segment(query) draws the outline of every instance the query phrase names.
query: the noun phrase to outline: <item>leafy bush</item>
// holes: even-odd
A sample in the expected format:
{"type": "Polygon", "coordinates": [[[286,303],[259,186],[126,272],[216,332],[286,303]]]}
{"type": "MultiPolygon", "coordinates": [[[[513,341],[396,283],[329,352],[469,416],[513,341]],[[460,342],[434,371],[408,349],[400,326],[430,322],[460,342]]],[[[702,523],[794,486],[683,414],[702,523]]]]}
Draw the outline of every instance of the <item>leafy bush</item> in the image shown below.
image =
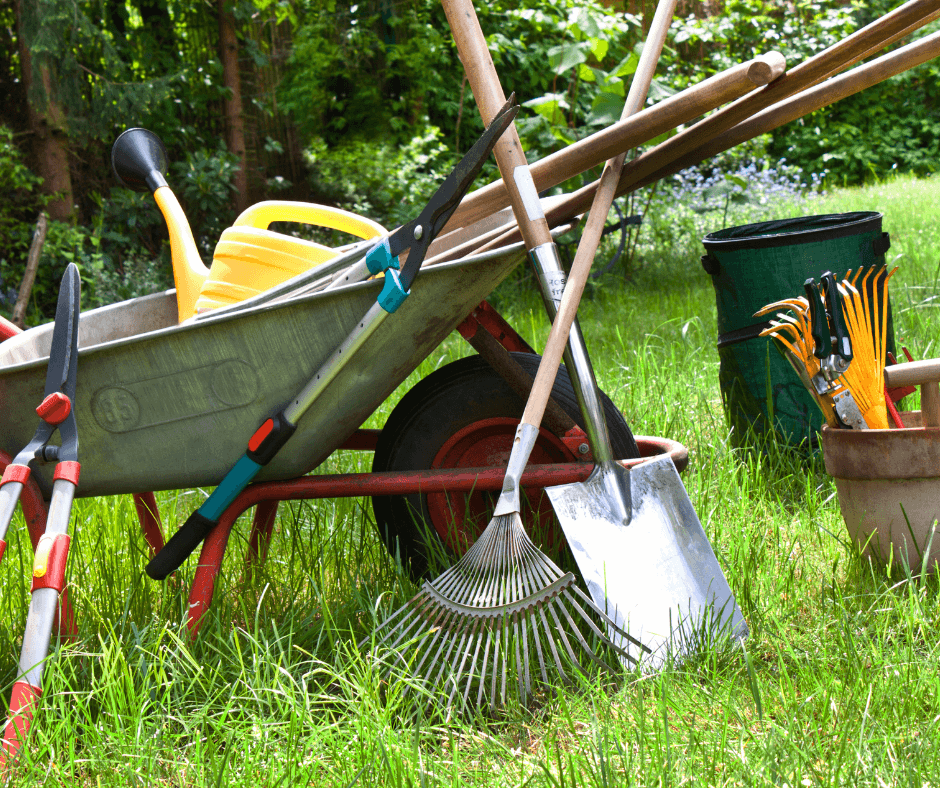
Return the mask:
{"type": "Polygon", "coordinates": [[[940,119],[937,112],[940,101],[940,66],[932,61],[787,125],[776,132],[770,150],[773,155],[782,156],[810,171],[825,174],[834,185],[853,185],[880,179],[894,171],[926,175],[937,171],[940,158],[940,119]]]}
{"type": "MultiPolygon", "coordinates": [[[[434,192],[455,162],[447,146],[443,143],[441,130],[433,126],[427,126],[405,145],[399,146],[389,142],[370,142],[355,138],[330,150],[322,139],[315,140],[305,153],[306,162],[310,170],[310,181],[316,201],[333,204],[375,220],[390,229],[413,218],[434,192]]],[[[324,242],[336,243],[334,236],[330,234],[323,237],[324,242]]]]}

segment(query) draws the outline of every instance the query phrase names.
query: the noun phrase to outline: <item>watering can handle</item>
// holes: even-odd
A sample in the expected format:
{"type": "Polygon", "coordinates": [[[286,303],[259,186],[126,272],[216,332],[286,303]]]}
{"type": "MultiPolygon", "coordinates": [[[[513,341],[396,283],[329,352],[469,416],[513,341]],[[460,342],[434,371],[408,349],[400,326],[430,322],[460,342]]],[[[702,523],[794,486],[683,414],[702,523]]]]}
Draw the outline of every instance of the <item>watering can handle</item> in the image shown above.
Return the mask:
{"type": "Polygon", "coordinates": [[[387,230],[375,221],[341,209],[310,203],[291,201],[271,201],[259,202],[243,211],[233,223],[234,227],[245,226],[266,230],[272,222],[289,222],[316,225],[349,233],[363,239],[367,239],[387,235],[387,230]]]}

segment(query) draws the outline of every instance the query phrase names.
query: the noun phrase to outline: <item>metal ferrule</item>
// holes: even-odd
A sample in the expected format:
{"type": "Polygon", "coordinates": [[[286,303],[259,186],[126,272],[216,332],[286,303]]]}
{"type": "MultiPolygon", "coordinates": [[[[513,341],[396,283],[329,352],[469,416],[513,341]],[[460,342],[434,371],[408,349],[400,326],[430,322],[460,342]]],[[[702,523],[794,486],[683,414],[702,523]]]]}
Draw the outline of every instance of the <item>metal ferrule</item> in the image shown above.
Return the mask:
{"type": "Polygon", "coordinates": [[[525,423],[520,423],[515,435],[512,449],[505,476],[501,493],[493,516],[505,515],[520,511],[521,504],[520,491],[520,480],[538,436],[538,428],[525,423]]]}
{"type": "Polygon", "coordinates": [[[6,533],[13,517],[24,484],[18,482],[9,481],[0,488],[0,540],[5,539],[6,533]]]}
{"type": "Polygon", "coordinates": [[[299,419],[309,408],[339,373],[356,351],[368,341],[389,314],[377,303],[373,303],[366,314],[349,335],[324,363],[314,377],[284,410],[284,415],[291,423],[296,425],[299,419]]]}
{"type": "MultiPolygon", "coordinates": [[[[604,412],[591,363],[579,324],[576,318],[572,325],[564,355],[564,359],[584,421],[584,425],[596,462],[601,463],[613,460],[604,412]]],[[[554,243],[547,243],[533,249],[530,255],[537,272],[544,302],[550,320],[554,321],[567,278],[559,257],[557,247],[554,243]]]]}

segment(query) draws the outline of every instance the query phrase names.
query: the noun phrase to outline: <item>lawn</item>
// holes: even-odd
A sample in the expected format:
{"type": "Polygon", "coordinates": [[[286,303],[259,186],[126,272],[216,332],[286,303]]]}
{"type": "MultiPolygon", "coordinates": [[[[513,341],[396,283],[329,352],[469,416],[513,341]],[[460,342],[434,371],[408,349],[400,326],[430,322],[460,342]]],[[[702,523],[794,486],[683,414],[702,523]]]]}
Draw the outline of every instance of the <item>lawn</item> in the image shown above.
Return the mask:
{"type": "MultiPolygon", "coordinates": [[[[698,261],[701,235],[677,235],[646,250],[628,282],[614,276],[591,289],[579,315],[602,384],[638,434],[667,436],[685,443],[692,457],[683,481],[751,629],[742,646],[703,653],[658,674],[586,675],[539,696],[529,710],[512,703],[498,713],[445,720],[434,700],[388,686],[355,641],[368,633],[374,607],[387,610],[415,589],[377,540],[370,501],[351,499],[282,506],[267,562],[249,577],[244,566],[248,520],[235,528],[211,612],[196,643],[189,645],[184,624],[193,559],[173,582],[154,583],[142,572],[147,556],[130,497],[78,501],[74,509],[68,575],[80,636],[61,646],[44,671],[44,696],[19,772],[18,785],[95,786],[352,786],[522,785],[543,786],[681,785],[870,786],[940,784],[940,648],[937,637],[940,614],[936,578],[869,564],[847,540],[832,482],[819,458],[768,445],[764,452],[734,449],[719,401],[714,295],[698,261]]],[[[934,214],[940,199],[940,179],[899,179],[863,189],[835,191],[803,205],[777,205],[761,218],[860,210],[881,210],[899,272],[892,282],[896,338],[919,359],[936,355],[940,234],[934,214]]],[[[0,570],[0,663],[7,696],[15,675],[27,604],[29,549],[24,523],[18,514],[0,570]]],[[[515,278],[494,297],[500,308],[535,347],[543,345],[548,330],[537,299],[515,278]]],[[[204,498],[206,490],[159,494],[165,529],[172,531],[204,498]]],[[[401,391],[437,367],[472,352],[455,334],[421,366],[401,391]]],[[[338,452],[320,471],[368,471],[368,454],[338,452]]],[[[400,392],[369,423],[380,427],[400,392]]]]}

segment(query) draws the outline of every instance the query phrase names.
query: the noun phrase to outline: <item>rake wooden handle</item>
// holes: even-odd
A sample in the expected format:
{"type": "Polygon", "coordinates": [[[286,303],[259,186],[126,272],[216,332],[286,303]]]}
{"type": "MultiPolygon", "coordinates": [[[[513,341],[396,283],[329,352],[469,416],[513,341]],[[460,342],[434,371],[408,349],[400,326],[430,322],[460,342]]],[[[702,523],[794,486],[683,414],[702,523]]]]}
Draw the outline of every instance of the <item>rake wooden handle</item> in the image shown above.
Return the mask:
{"type": "MultiPolygon", "coordinates": [[[[625,151],[606,162],[600,181],[563,293],[521,421],[536,427],[540,424],[577,311],[605,225],[626,156],[625,151]]],[[[645,102],[678,0],[660,0],[622,112],[621,121],[640,111],[645,102]]]]}
{"type": "MultiPolygon", "coordinates": [[[[462,62],[484,123],[488,124],[505,103],[506,99],[471,0],[443,0],[443,6],[462,62]]],[[[543,214],[516,128],[513,123],[494,147],[494,153],[516,217],[528,217],[519,224],[528,250],[544,244],[552,242],[550,231],[543,214]]]]}
{"type": "MultiPolygon", "coordinates": [[[[781,53],[771,52],[741,64],[736,65],[645,109],[639,108],[628,117],[530,165],[530,171],[538,191],[542,191],[565,181],[616,156],[742,96],[780,76],[785,71],[785,61],[781,53]]],[[[467,195],[448,222],[447,229],[470,225],[509,205],[511,201],[503,180],[497,180],[467,195]]]]}

